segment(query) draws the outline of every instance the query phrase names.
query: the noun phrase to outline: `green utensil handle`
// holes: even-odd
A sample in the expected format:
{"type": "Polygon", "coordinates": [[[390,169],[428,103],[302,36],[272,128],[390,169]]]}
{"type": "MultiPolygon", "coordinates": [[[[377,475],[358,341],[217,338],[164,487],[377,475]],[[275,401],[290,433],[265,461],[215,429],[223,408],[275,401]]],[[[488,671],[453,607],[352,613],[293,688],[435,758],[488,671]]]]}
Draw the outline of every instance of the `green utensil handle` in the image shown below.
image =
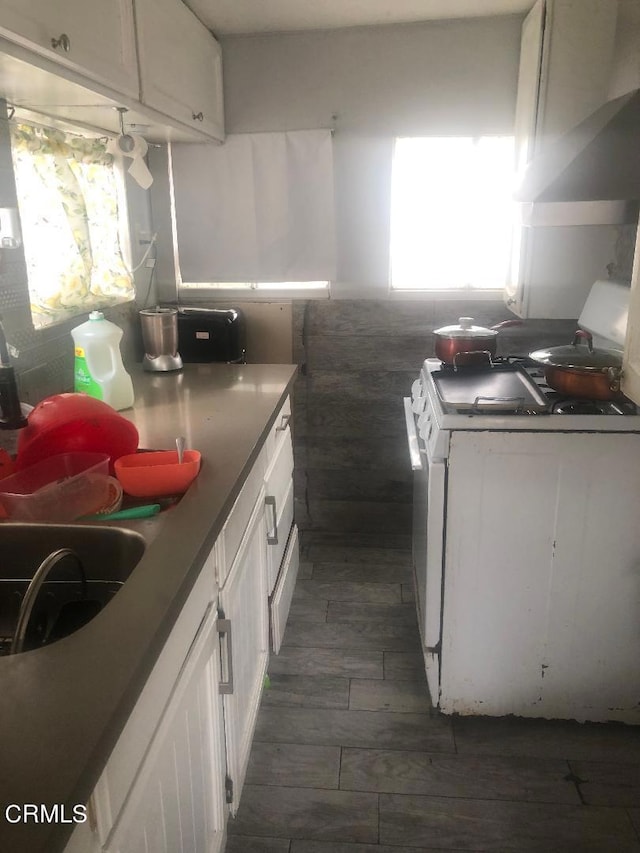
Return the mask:
{"type": "Polygon", "coordinates": [[[152,517],[161,511],[161,504],[157,504],[144,505],[130,508],[106,514],[93,516],[92,519],[99,520],[121,520],[152,517]]]}

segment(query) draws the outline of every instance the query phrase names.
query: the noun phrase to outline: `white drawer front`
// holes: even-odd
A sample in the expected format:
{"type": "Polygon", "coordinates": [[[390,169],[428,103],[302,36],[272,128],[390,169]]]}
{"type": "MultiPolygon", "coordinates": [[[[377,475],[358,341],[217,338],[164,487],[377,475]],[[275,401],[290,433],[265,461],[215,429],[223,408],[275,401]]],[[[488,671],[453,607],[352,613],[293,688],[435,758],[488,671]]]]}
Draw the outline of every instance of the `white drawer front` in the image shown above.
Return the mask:
{"type": "Polygon", "coordinates": [[[287,493],[293,474],[294,461],[292,444],[290,432],[288,430],[280,442],[275,455],[272,459],[265,476],[265,488],[266,496],[275,498],[278,513],[287,493]]]}
{"type": "Polygon", "coordinates": [[[280,649],[285,630],[288,615],[298,574],[299,562],[298,532],[295,525],[291,532],[277,585],[271,601],[270,610],[271,632],[271,642],[274,653],[278,654],[280,649]]]}
{"type": "Polygon", "coordinates": [[[272,526],[273,520],[273,512],[271,506],[267,505],[267,532],[268,536],[267,553],[268,589],[269,596],[273,592],[278,576],[293,521],[294,509],[294,500],[293,481],[289,479],[289,486],[284,499],[277,507],[278,512],[277,525],[275,532],[272,526]],[[278,535],[273,536],[274,532],[278,535]]]}
{"type": "Polygon", "coordinates": [[[221,537],[222,553],[219,567],[221,575],[218,579],[219,586],[224,585],[225,580],[238,551],[239,546],[250,519],[253,508],[264,482],[266,453],[263,448],[237,498],[222,531],[221,537]]]}
{"type": "Polygon", "coordinates": [[[287,397],[277,416],[266,440],[265,444],[267,456],[267,464],[269,464],[278,450],[278,446],[286,434],[290,436],[290,429],[289,425],[291,417],[291,398],[287,397]]]}

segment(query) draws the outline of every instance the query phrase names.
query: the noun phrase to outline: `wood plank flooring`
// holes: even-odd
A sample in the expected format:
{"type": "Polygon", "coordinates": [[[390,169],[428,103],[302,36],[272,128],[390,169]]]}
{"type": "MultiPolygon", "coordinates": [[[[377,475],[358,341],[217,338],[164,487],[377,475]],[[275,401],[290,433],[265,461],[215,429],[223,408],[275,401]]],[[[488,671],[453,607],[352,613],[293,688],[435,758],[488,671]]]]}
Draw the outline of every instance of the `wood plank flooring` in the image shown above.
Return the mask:
{"type": "Polygon", "coordinates": [[[640,731],[619,725],[593,725],[535,720],[443,717],[430,706],[420,651],[409,572],[410,553],[399,539],[383,549],[378,537],[344,537],[307,532],[303,537],[301,571],[281,653],[269,662],[270,687],[264,693],[239,813],[229,824],[226,853],[419,853],[453,851],[501,853],[640,853],[640,731]]]}

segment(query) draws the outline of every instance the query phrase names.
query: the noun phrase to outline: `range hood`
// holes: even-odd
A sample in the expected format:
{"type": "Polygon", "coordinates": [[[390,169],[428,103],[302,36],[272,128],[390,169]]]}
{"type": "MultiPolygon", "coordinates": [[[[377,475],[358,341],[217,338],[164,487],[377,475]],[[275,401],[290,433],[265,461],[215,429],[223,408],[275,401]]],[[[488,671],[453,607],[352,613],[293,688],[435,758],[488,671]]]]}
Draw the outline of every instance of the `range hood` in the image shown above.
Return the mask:
{"type": "Polygon", "coordinates": [[[523,213],[525,224],[579,225],[584,224],[615,224],[637,222],[640,196],[640,88],[606,103],[578,125],[554,142],[527,166],[523,180],[515,196],[518,201],[525,202],[523,213]]]}

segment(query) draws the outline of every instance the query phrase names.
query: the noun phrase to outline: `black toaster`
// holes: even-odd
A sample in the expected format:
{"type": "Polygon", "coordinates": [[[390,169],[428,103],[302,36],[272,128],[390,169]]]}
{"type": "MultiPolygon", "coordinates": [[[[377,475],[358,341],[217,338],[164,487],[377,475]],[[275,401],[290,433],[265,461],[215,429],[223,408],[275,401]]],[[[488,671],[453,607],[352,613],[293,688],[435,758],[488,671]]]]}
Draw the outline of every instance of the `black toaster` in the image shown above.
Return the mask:
{"type": "Polygon", "coordinates": [[[178,312],[178,349],[184,363],[224,362],[231,363],[244,363],[246,359],[246,330],[244,313],[238,308],[192,308],[181,306],[178,312]]]}

